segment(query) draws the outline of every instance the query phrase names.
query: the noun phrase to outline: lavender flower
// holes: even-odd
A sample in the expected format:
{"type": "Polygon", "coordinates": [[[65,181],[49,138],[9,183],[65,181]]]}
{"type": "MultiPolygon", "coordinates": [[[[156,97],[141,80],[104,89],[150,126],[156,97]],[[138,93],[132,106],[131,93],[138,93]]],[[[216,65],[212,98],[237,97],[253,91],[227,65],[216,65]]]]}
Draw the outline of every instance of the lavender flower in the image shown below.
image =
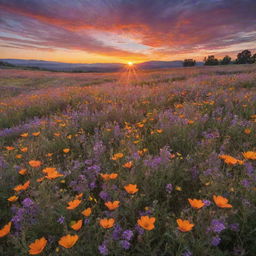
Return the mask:
{"type": "Polygon", "coordinates": [[[131,245],[129,241],[125,240],[121,240],[120,243],[120,244],[122,247],[123,248],[126,250],[128,250],[129,249],[131,245]]]}
{"type": "Polygon", "coordinates": [[[61,224],[63,224],[65,220],[65,218],[66,217],[62,216],[58,218],[57,222],[61,224]]]}
{"type": "Polygon", "coordinates": [[[220,233],[221,231],[225,230],[226,227],[225,226],[223,222],[217,219],[213,219],[211,222],[211,230],[216,233],[220,233]]]}
{"type": "Polygon", "coordinates": [[[218,236],[214,236],[216,237],[213,237],[211,241],[211,245],[216,246],[218,246],[220,244],[221,240],[222,239],[218,236]]]}
{"type": "Polygon", "coordinates": [[[22,202],[22,205],[26,208],[30,208],[34,203],[34,201],[33,200],[29,198],[25,198],[22,202]]]}
{"type": "Polygon", "coordinates": [[[165,188],[167,193],[171,194],[170,193],[172,192],[173,188],[172,184],[168,183],[170,184],[167,184],[165,188]]]}
{"type": "Polygon", "coordinates": [[[103,243],[103,244],[98,246],[98,249],[101,255],[108,255],[109,253],[109,251],[106,245],[103,243]]]}
{"type": "Polygon", "coordinates": [[[131,230],[125,230],[122,235],[122,238],[125,240],[130,241],[132,239],[133,235],[133,231],[131,230]]]}

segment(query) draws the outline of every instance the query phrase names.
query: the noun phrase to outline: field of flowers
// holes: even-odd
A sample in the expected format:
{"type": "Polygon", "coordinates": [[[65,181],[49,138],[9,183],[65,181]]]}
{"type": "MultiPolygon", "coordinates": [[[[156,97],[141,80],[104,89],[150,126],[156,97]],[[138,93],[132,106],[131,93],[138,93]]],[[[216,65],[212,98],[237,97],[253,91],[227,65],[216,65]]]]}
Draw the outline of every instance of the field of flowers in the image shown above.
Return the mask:
{"type": "Polygon", "coordinates": [[[121,81],[118,74],[72,74],[17,70],[0,70],[0,255],[10,256],[39,255],[49,256],[58,255],[88,255],[203,256],[256,255],[256,65],[231,65],[224,67],[201,67],[140,72],[135,79],[127,83],[121,81]]]}

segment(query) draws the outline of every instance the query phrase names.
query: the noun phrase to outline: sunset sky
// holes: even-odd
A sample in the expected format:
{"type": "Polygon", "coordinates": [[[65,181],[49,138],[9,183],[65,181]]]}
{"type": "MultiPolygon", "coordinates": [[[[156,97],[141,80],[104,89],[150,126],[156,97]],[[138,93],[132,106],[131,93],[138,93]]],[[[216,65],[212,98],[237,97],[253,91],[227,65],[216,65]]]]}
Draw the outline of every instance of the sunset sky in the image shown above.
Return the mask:
{"type": "Polygon", "coordinates": [[[228,54],[234,57],[239,50],[248,49],[254,51],[256,47],[256,0],[0,0],[0,58],[36,59],[77,63],[114,62],[141,62],[151,60],[182,60],[186,58],[194,58],[201,61],[205,55],[215,54],[218,58],[228,54]]]}

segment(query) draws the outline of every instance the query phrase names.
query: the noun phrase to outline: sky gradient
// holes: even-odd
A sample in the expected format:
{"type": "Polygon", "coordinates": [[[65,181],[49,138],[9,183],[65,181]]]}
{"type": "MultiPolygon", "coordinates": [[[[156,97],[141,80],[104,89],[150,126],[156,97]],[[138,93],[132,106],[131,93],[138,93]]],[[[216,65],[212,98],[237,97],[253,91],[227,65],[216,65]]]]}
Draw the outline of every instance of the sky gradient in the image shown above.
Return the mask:
{"type": "Polygon", "coordinates": [[[64,62],[81,63],[112,62],[141,62],[151,60],[182,60],[186,58],[194,58],[201,61],[205,55],[215,54],[218,58],[228,54],[235,57],[238,52],[244,49],[256,50],[256,0],[71,0],[0,0],[0,58],[38,59],[64,62]]]}

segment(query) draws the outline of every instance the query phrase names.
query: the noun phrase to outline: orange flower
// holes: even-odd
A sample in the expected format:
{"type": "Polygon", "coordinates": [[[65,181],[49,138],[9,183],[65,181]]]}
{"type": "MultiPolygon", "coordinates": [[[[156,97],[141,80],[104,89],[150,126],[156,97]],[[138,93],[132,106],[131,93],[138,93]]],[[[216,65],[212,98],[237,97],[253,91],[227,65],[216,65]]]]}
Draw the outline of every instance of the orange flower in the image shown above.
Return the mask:
{"type": "Polygon", "coordinates": [[[252,151],[248,151],[243,153],[244,158],[252,160],[256,160],[256,152],[252,151]]]}
{"type": "Polygon", "coordinates": [[[36,181],[40,183],[41,182],[46,178],[44,177],[40,177],[42,178],[38,178],[36,181]]]}
{"type": "Polygon", "coordinates": [[[27,174],[27,170],[25,169],[20,169],[18,173],[21,175],[23,175],[27,174]]]}
{"type": "Polygon", "coordinates": [[[186,232],[191,231],[194,226],[195,225],[191,223],[187,220],[177,219],[176,221],[178,225],[178,229],[183,232],[186,232]]]}
{"type": "Polygon", "coordinates": [[[47,153],[46,156],[48,157],[50,157],[54,154],[52,153],[47,153]]]}
{"type": "Polygon", "coordinates": [[[128,162],[124,164],[123,163],[123,167],[131,169],[129,168],[132,168],[133,164],[133,163],[134,162],[130,161],[128,162]]]}
{"type": "Polygon", "coordinates": [[[66,207],[67,209],[72,210],[76,208],[80,205],[81,201],[82,200],[76,199],[75,200],[68,202],[68,207],[66,207]]]}
{"type": "Polygon", "coordinates": [[[230,165],[234,165],[238,164],[242,165],[244,162],[231,156],[227,155],[220,155],[219,158],[224,160],[225,163],[230,165]]]}
{"type": "Polygon", "coordinates": [[[82,220],[78,220],[77,222],[72,225],[71,226],[72,229],[76,231],[80,230],[82,226],[82,220]]]}
{"type": "Polygon", "coordinates": [[[111,218],[108,219],[106,218],[102,219],[100,219],[100,222],[99,222],[102,227],[106,229],[113,227],[114,223],[115,223],[115,219],[111,218]]]}
{"type": "Polygon", "coordinates": [[[61,237],[61,238],[58,243],[65,248],[70,248],[74,246],[78,239],[78,236],[76,235],[69,235],[68,233],[68,235],[61,237]]]}
{"type": "Polygon", "coordinates": [[[89,217],[91,215],[92,211],[92,209],[90,208],[86,208],[83,212],[82,210],[82,214],[86,217],[89,217]]]}
{"type": "Polygon", "coordinates": [[[32,243],[29,245],[30,250],[29,248],[29,254],[32,255],[36,255],[41,253],[44,249],[47,243],[47,240],[43,237],[39,239],[37,239],[32,243]]]}
{"type": "Polygon", "coordinates": [[[45,178],[49,179],[53,179],[63,176],[63,175],[58,172],[57,172],[56,168],[48,167],[49,168],[44,168],[42,171],[47,174],[45,177],[45,178]]]}
{"type": "Polygon", "coordinates": [[[81,193],[77,195],[76,194],[75,199],[81,199],[83,197],[83,193],[81,193]]]}
{"type": "Polygon", "coordinates": [[[249,134],[251,133],[251,129],[248,128],[244,130],[244,133],[248,135],[249,134]]]}
{"type": "Polygon", "coordinates": [[[228,199],[224,197],[220,196],[215,196],[214,194],[213,199],[214,201],[217,206],[221,208],[232,208],[232,205],[230,204],[228,204],[228,199]]]}
{"type": "Polygon", "coordinates": [[[122,153],[117,153],[113,155],[112,160],[117,160],[123,157],[125,155],[122,153]]]}
{"type": "Polygon", "coordinates": [[[137,220],[137,224],[142,227],[142,228],[147,230],[149,231],[155,228],[154,224],[156,219],[154,218],[156,217],[142,216],[141,215],[140,219],[137,220]]]}
{"type": "Polygon", "coordinates": [[[192,207],[196,209],[200,209],[201,208],[205,205],[203,201],[202,200],[192,199],[188,199],[189,202],[191,206],[192,207]]]}
{"type": "Polygon", "coordinates": [[[29,163],[30,166],[34,168],[36,168],[40,167],[42,163],[40,162],[42,161],[34,160],[30,160],[29,163]]]}
{"type": "Polygon", "coordinates": [[[26,138],[24,137],[28,137],[29,134],[28,133],[24,133],[19,136],[26,138]]]}
{"type": "Polygon", "coordinates": [[[60,133],[54,133],[54,136],[59,137],[60,135],[60,133]]]}
{"type": "Polygon", "coordinates": [[[22,155],[21,154],[17,154],[15,157],[18,159],[21,159],[22,157],[22,155]]]}
{"type": "Polygon", "coordinates": [[[108,180],[112,180],[117,178],[118,176],[118,174],[116,173],[113,173],[109,174],[100,174],[103,179],[107,181],[108,180]]]}
{"type": "Polygon", "coordinates": [[[16,202],[18,199],[18,197],[14,195],[14,196],[9,197],[7,200],[10,202],[16,202]]]}
{"type": "Polygon", "coordinates": [[[23,185],[18,185],[13,189],[17,192],[22,191],[27,189],[29,187],[30,183],[30,181],[25,182],[23,185]]]}
{"type": "Polygon", "coordinates": [[[66,148],[64,149],[63,150],[64,153],[69,153],[70,151],[70,149],[68,148],[66,148]]]}
{"type": "Polygon", "coordinates": [[[39,136],[40,134],[40,132],[35,132],[31,134],[34,136],[39,136]]]}
{"type": "Polygon", "coordinates": [[[15,149],[14,147],[10,146],[6,146],[6,150],[11,151],[15,149]]]}
{"type": "Polygon", "coordinates": [[[7,235],[8,234],[9,234],[11,227],[12,223],[10,221],[9,223],[5,225],[1,230],[0,228],[0,238],[1,238],[7,235]]]}
{"type": "Polygon", "coordinates": [[[115,201],[111,202],[109,201],[105,203],[105,206],[110,210],[114,210],[119,207],[120,201],[115,201]]]}
{"type": "Polygon", "coordinates": [[[131,194],[135,194],[138,190],[137,185],[133,184],[129,184],[125,186],[124,187],[127,193],[131,194]]]}
{"type": "Polygon", "coordinates": [[[28,147],[24,147],[20,149],[21,151],[25,153],[26,152],[28,151],[28,147]]]}

